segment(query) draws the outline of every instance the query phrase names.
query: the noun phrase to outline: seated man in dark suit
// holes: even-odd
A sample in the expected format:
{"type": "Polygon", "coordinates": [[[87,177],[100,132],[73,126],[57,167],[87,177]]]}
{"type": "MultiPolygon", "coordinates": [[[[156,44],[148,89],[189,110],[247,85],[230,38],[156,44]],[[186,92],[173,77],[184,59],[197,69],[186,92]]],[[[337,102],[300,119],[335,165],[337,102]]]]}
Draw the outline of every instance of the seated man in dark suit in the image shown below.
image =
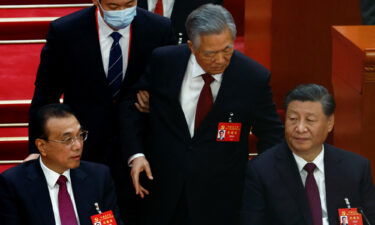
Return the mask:
{"type": "MultiPolygon", "coordinates": [[[[121,155],[118,145],[118,134],[116,117],[118,105],[118,98],[129,89],[137,81],[145,69],[153,50],[157,47],[175,43],[170,20],[137,7],[137,0],[93,0],[94,6],[76,12],[51,22],[47,37],[47,42],[42,51],[40,63],[35,83],[35,90],[30,109],[31,116],[43,105],[59,102],[60,98],[64,95],[64,103],[70,106],[74,111],[81,124],[90,132],[90,138],[85,145],[82,159],[105,164],[111,167],[111,171],[117,187],[119,200],[119,206],[123,216],[130,221],[137,221],[137,204],[140,203],[131,197],[133,192],[126,162],[121,161],[121,155]]],[[[30,153],[32,153],[28,159],[37,157],[38,151],[33,144],[36,137],[33,132],[29,132],[30,146],[30,153]]],[[[33,126],[32,120],[29,127],[33,126]]]]}
{"type": "Polygon", "coordinates": [[[6,225],[82,225],[92,225],[90,216],[98,214],[95,205],[96,202],[102,211],[112,210],[118,224],[122,224],[116,204],[115,188],[110,176],[109,169],[104,165],[82,161],[80,159],[82,154],[83,144],[87,137],[88,132],[82,129],[77,119],[68,106],[61,104],[53,104],[42,107],[35,116],[35,134],[38,135],[35,144],[41,154],[37,160],[31,160],[9,170],[0,175],[0,223],[6,225]]]}
{"type": "Polygon", "coordinates": [[[333,98],[324,87],[315,84],[299,85],[288,94],[285,100],[286,113],[285,132],[286,141],[270,149],[255,159],[249,162],[247,172],[243,210],[243,224],[250,225],[304,225],[308,224],[317,225],[333,225],[340,224],[338,208],[347,208],[344,199],[348,198],[353,207],[362,207],[370,222],[375,224],[375,191],[372,180],[369,160],[351,152],[340,149],[324,143],[328,133],[333,130],[335,102],[333,98]]]}

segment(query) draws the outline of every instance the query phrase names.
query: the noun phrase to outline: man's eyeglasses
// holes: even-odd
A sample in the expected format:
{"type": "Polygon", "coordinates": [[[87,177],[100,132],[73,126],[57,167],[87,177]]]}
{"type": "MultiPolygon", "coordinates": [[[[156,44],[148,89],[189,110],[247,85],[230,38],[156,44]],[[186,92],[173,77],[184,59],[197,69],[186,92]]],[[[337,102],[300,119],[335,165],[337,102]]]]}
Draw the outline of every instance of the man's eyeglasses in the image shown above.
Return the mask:
{"type": "Polygon", "coordinates": [[[68,137],[63,140],[48,140],[48,139],[45,141],[59,143],[63,144],[67,146],[70,146],[74,144],[75,142],[76,141],[83,142],[87,140],[88,135],[88,131],[84,130],[83,130],[76,136],[72,137],[68,137]]]}

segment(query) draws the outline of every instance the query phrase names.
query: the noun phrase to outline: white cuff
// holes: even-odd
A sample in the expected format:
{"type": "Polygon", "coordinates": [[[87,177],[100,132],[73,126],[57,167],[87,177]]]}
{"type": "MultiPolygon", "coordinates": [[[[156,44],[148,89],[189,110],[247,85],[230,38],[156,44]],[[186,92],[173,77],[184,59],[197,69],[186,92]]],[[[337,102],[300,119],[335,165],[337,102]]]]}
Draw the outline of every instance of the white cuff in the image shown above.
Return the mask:
{"type": "Polygon", "coordinates": [[[128,162],[128,166],[131,167],[132,167],[132,166],[131,162],[136,158],[143,156],[146,156],[142,153],[139,153],[135,154],[130,157],[129,156],[128,162]]]}

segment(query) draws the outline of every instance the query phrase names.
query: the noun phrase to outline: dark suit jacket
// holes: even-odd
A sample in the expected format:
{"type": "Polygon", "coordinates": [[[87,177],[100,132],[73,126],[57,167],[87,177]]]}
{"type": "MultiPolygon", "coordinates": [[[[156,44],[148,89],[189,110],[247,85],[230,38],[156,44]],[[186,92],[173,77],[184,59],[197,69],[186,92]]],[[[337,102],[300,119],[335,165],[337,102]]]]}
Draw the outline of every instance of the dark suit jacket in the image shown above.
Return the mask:
{"type": "MultiPolygon", "coordinates": [[[[83,152],[83,159],[98,162],[106,162],[117,137],[117,122],[114,118],[116,114],[117,106],[112,99],[108,86],[103,66],[96,22],[95,7],[90,7],[61,18],[51,23],[47,38],[47,43],[41,52],[41,60],[35,84],[35,90],[30,111],[31,115],[43,105],[58,102],[60,97],[64,94],[64,103],[68,104],[75,112],[82,126],[89,131],[89,136],[83,152]]],[[[131,25],[131,40],[129,62],[121,91],[122,95],[127,88],[135,83],[144,71],[152,52],[157,47],[170,44],[174,41],[170,20],[151,13],[137,7],[137,14],[131,25]]],[[[30,139],[30,150],[33,154],[38,152],[34,145],[34,139],[31,120],[30,139]]]]}
{"type": "MultiPolygon", "coordinates": [[[[222,4],[224,0],[175,0],[173,7],[171,16],[171,20],[175,35],[176,35],[177,40],[182,37],[182,43],[184,43],[188,40],[185,28],[185,23],[188,16],[191,12],[200,6],[204,4],[210,3],[217,4],[222,4]],[[181,33],[181,35],[178,34],[181,33]]],[[[146,0],[138,0],[138,6],[147,10],[148,10],[148,1],[146,0]]]]}
{"type": "MultiPolygon", "coordinates": [[[[0,220],[2,225],[50,225],[55,224],[53,211],[46,180],[42,170],[38,159],[27,162],[6,171],[0,175],[0,220]]],[[[75,202],[81,225],[92,225],[90,216],[96,214],[94,203],[98,202],[103,212],[110,210],[114,212],[118,224],[122,224],[116,204],[116,198],[114,186],[109,173],[109,169],[103,165],[81,161],[81,165],[77,169],[72,169],[70,173],[75,202]]]]}
{"type": "Polygon", "coordinates": [[[124,101],[121,105],[120,121],[123,129],[121,134],[126,158],[134,153],[143,152],[147,148],[146,156],[149,160],[154,174],[154,183],[153,196],[163,203],[163,207],[155,206],[150,217],[154,224],[163,225],[171,218],[178,201],[183,194],[188,202],[188,211],[192,218],[191,224],[220,225],[227,225],[232,223],[240,203],[244,177],[245,165],[247,161],[249,128],[253,127],[253,131],[259,138],[258,150],[262,151],[282,140],[283,130],[272,100],[272,95],[268,83],[270,76],[268,71],[262,66],[235,50],[228,67],[223,74],[223,78],[219,92],[212,109],[203,121],[193,138],[191,138],[179,98],[181,85],[191,52],[186,45],[161,47],[154,51],[147,73],[151,95],[150,100],[150,109],[148,130],[150,134],[146,142],[142,142],[141,117],[132,105],[132,101],[124,101]],[[218,122],[228,122],[230,112],[234,113],[233,122],[243,123],[239,142],[216,142],[218,122]]]}
{"type": "MultiPolygon", "coordinates": [[[[244,225],[312,225],[310,212],[304,187],[294,158],[291,151],[286,143],[284,142],[266,151],[264,154],[249,162],[247,171],[245,188],[243,213],[244,225]]],[[[368,160],[356,154],[336,148],[325,143],[324,161],[327,209],[329,222],[330,225],[339,225],[338,208],[346,208],[344,198],[347,197],[351,203],[351,207],[363,207],[366,214],[373,223],[375,223],[375,191],[371,176],[370,165],[368,160]]]]}

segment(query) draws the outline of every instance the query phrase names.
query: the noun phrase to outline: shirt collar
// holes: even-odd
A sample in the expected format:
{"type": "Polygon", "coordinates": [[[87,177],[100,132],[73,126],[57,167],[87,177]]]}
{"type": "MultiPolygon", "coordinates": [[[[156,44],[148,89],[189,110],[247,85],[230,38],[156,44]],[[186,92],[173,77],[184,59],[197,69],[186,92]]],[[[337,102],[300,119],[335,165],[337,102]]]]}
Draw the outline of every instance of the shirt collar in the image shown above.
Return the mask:
{"type": "MultiPolygon", "coordinates": [[[[189,66],[192,68],[191,72],[192,78],[195,78],[200,76],[205,73],[206,73],[199,64],[196,59],[195,55],[193,54],[191,54],[189,61],[189,66]]],[[[216,81],[221,82],[222,78],[222,73],[218,74],[213,74],[213,76],[212,76],[216,81]]]]}
{"type": "MultiPolygon", "coordinates": [[[[100,38],[109,38],[112,33],[115,32],[110,26],[106,23],[105,22],[98,8],[97,7],[97,12],[98,26],[100,38]]],[[[116,32],[120,33],[123,37],[128,33],[131,25],[128,26],[122,29],[117,30],[116,32]]]]}
{"type": "MultiPolygon", "coordinates": [[[[41,167],[46,179],[48,187],[50,188],[54,188],[58,179],[60,176],[60,174],[48,168],[43,162],[40,156],[39,159],[39,160],[41,167]]],[[[62,175],[63,175],[67,178],[67,182],[71,182],[70,175],[70,169],[66,170],[62,175]]]]}
{"type": "MultiPolygon", "coordinates": [[[[318,170],[324,173],[324,145],[322,145],[322,150],[318,155],[318,156],[311,162],[315,164],[318,170]]],[[[297,164],[299,171],[300,172],[304,171],[304,167],[308,162],[303,159],[303,158],[299,156],[294,153],[293,154],[293,155],[297,164]]]]}

